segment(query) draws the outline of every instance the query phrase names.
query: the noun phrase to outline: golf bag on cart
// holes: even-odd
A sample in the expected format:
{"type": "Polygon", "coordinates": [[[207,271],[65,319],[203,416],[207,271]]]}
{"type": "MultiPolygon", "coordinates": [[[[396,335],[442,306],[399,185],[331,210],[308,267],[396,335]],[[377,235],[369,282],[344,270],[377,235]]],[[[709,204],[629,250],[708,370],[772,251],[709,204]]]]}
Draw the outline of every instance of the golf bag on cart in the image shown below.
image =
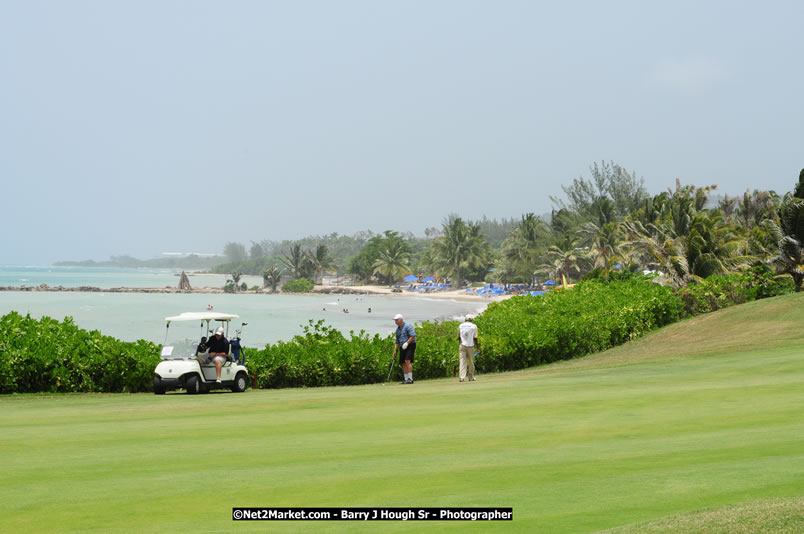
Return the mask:
{"type": "Polygon", "coordinates": [[[234,338],[230,340],[230,346],[233,360],[236,364],[243,365],[245,364],[245,357],[244,350],[241,345],[241,337],[242,327],[249,323],[241,323],[241,329],[237,330],[234,338]]]}
{"type": "Polygon", "coordinates": [[[240,338],[235,338],[230,341],[230,345],[233,359],[235,363],[239,363],[240,365],[244,365],[244,355],[243,350],[240,344],[240,338]]]}

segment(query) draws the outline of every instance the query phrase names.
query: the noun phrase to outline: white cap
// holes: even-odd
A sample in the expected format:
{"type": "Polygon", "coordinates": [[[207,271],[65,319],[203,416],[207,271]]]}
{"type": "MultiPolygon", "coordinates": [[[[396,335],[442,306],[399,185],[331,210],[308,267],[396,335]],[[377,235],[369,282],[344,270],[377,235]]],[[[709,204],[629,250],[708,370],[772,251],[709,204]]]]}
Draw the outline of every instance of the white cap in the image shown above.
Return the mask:
{"type": "Polygon", "coordinates": [[[403,316],[401,314],[397,314],[392,318],[395,320],[403,320],[403,316]]]}
{"type": "Polygon", "coordinates": [[[218,327],[216,331],[216,335],[220,334],[222,335],[224,334],[224,330],[223,327],[218,327]]]}
{"type": "Polygon", "coordinates": [[[465,317],[465,321],[472,321],[474,319],[474,315],[472,314],[467,314],[465,317]]]}

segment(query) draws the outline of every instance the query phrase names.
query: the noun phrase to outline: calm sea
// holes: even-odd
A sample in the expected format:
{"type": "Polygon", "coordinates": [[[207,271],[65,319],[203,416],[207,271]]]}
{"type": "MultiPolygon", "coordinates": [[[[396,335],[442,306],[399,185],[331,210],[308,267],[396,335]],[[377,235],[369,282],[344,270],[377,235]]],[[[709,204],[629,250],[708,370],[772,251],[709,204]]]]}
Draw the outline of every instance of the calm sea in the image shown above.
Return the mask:
{"type": "MultiPolygon", "coordinates": [[[[13,311],[38,317],[45,315],[59,320],[70,315],[81,328],[95,330],[128,341],[146,339],[161,343],[165,337],[165,317],[188,311],[203,311],[211,304],[217,312],[232,313],[241,316],[231,325],[239,327],[241,322],[248,322],[243,331],[244,345],[253,347],[280,340],[288,340],[300,332],[307,321],[324,319],[326,323],[344,332],[364,330],[369,333],[390,334],[395,328],[392,318],[395,313],[402,313],[408,321],[419,322],[433,319],[454,318],[469,312],[475,313],[486,308],[485,302],[464,302],[420,296],[410,297],[367,295],[195,294],[176,294],[48,292],[0,291],[0,315],[13,311]]],[[[103,288],[122,287],[175,287],[178,283],[177,272],[170,270],[146,269],[113,269],[30,267],[0,267],[0,286],[33,287],[43,284],[68,287],[91,286],[103,288]]],[[[192,287],[223,287],[226,277],[222,275],[199,275],[189,277],[192,287]]],[[[256,276],[246,280],[249,286],[262,283],[256,276]]]]}
{"type": "MultiPolygon", "coordinates": [[[[68,287],[91,286],[102,288],[126,287],[133,288],[151,288],[178,287],[180,271],[169,269],[129,269],[123,268],[113,269],[74,267],[0,266],[0,286],[19,286],[37,287],[44,283],[52,287],[61,286],[68,287]]],[[[222,288],[228,276],[224,275],[202,275],[188,273],[192,287],[203,288],[222,288]]],[[[255,276],[247,276],[242,279],[250,286],[262,284],[262,280],[255,276]]]]}

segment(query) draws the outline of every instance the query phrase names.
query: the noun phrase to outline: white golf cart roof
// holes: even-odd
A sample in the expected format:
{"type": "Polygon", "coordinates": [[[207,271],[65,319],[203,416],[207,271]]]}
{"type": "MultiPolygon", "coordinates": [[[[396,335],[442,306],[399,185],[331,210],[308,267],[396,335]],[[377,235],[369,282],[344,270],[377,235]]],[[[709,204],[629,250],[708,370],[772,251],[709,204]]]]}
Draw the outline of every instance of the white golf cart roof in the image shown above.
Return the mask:
{"type": "Polygon", "coordinates": [[[239,316],[234,314],[229,314],[214,312],[185,312],[177,316],[167,317],[165,319],[169,325],[171,322],[186,321],[224,321],[228,322],[235,318],[239,318],[239,316]]]}

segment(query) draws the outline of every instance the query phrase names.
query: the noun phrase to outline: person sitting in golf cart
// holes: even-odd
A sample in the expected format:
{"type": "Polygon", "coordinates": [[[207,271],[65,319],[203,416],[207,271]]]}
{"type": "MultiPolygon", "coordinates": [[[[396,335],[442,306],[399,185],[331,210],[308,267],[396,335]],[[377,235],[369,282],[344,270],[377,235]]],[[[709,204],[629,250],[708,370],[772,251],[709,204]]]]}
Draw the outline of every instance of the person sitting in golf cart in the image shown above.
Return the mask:
{"type": "Polygon", "coordinates": [[[208,357],[204,356],[200,358],[200,363],[208,363],[210,358],[214,363],[216,368],[216,382],[220,383],[222,366],[227,360],[230,347],[229,341],[224,336],[224,329],[220,327],[215,331],[215,336],[209,339],[206,343],[208,350],[208,357]]]}

